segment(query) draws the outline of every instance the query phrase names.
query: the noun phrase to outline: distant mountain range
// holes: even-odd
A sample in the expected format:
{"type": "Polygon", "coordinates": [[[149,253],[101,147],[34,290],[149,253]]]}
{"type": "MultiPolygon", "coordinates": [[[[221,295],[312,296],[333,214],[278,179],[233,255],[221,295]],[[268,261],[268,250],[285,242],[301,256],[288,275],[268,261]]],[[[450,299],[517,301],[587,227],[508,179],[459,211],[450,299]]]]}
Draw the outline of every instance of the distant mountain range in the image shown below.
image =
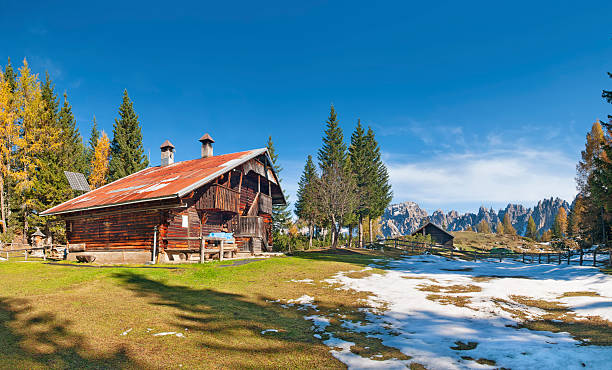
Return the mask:
{"type": "Polygon", "coordinates": [[[477,213],[471,213],[459,214],[455,209],[445,214],[442,210],[437,210],[430,215],[415,202],[407,202],[391,205],[387,207],[382,218],[382,231],[385,236],[407,235],[418,228],[422,220],[426,219],[437,225],[445,225],[448,231],[462,231],[470,227],[474,229],[479,222],[484,219],[490,224],[493,231],[495,231],[497,223],[502,220],[506,213],[509,214],[514,227],[520,235],[525,235],[528,219],[532,216],[540,233],[551,228],[558,210],[562,207],[569,211],[571,205],[566,201],[558,198],[542,199],[534,208],[527,208],[518,204],[508,204],[505,209],[497,211],[480,207],[477,213]]]}

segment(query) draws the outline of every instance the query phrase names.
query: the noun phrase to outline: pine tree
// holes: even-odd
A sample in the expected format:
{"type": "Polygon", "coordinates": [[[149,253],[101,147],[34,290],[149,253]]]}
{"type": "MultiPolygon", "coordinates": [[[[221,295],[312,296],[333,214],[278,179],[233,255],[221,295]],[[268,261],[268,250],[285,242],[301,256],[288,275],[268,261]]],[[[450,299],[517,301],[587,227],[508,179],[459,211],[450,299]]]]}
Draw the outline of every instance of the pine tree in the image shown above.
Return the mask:
{"type": "Polygon", "coordinates": [[[311,156],[309,154],[303,172],[298,183],[297,198],[294,211],[297,217],[307,222],[309,229],[309,248],[312,248],[312,241],[314,230],[314,224],[316,217],[316,205],[314,202],[314,194],[316,183],[318,177],[314,163],[311,156]]]}
{"type": "Polygon", "coordinates": [[[342,166],[339,168],[344,169],[347,156],[346,152],[347,148],[344,142],[343,134],[342,130],[339,126],[336,113],[333,104],[330,106],[330,112],[328,120],[326,121],[327,125],[323,139],[323,145],[318,153],[319,165],[323,173],[333,166],[342,166]]]}
{"type": "Polygon", "coordinates": [[[509,213],[506,212],[503,218],[503,226],[504,234],[511,235],[517,235],[516,231],[512,225],[509,213]]]}
{"type": "Polygon", "coordinates": [[[339,125],[334,107],[332,104],[324,133],[322,148],[318,151],[319,166],[321,170],[321,176],[317,182],[315,197],[318,213],[325,216],[331,227],[332,247],[336,248],[340,229],[346,217],[355,211],[358,202],[357,189],[354,176],[351,170],[351,164],[347,156],[347,148],[344,142],[343,133],[339,125]]]}
{"type": "MultiPolygon", "coordinates": [[[[93,161],[98,140],[100,137],[100,131],[99,131],[95,115],[94,115],[93,119],[93,123],[90,135],[87,151],[87,159],[90,166],[93,161]]],[[[89,175],[92,171],[91,167],[89,169],[89,175]]]]}
{"type": "MultiPolygon", "coordinates": [[[[46,75],[41,91],[44,104],[43,111],[43,128],[55,132],[57,141],[57,147],[53,149],[47,148],[39,156],[40,164],[36,178],[36,184],[34,188],[35,209],[41,211],[64,202],[72,197],[73,193],[64,175],[64,170],[71,170],[66,167],[69,158],[75,155],[67,149],[65,128],[60,125],[60,119],[59,101],[48,72],[46,75]]],[[[56,239],[63,240],[65,232],[63,225],[56,217],[34,217],[35,225],[43,228],[46,235],[53,234],[56,239]]]]}
{"type": "Polygon", "coordinates": [[[59,113],[59,124],[62,134],[62,146],[61,150],[62,154],[62,163],[65,170],[76,172],[85,173],[88,166],[86,152],[82,138],[76,125],[71,105],[69,103],[66,91],[63,95],[64,100],[63,105],[59,113]]]}
{"type": "MultiPolygon", "coordinates": [[[[288,210],[289,202],[287,204],[281,205],[273,205],[273,212],[272,216],[273,226],[273,232],[277,233],[288,228],[291,222],[290,211],[288,210]]],[[[279,163],[278,156],[275,151],[274,144],[272,140],[271,136],[269,136],[267,144],[268,153],[272,161],[273,166],[279,182],[282,182],[280,175],[282,168],[279,163]]]]}
{"type": "Polygon", "coordinates": [[[575,237],[579,236],[579,214],[576,210],[577,201],[578,197],[577,197],[575,202],[574,203],[574,207],[571,211],[570,209],[568,216],[567,235],[571,237],[575,237]]]}
{"type": "Polygon", "coordinates": [[[537,227],[534,220],[532,216],[530,215],[527,226],[526,234],[525,236],[533,240],[536,240],[538,235],[537,228],[537,227]]]}
{"type": "Polygon", "coordinates": [[[555,238],[561,238],[566,235],[567,225],[567,214],[564,207],[560,207],[555,217],[553,225],[552,233],[555,238]]]}
{"type": "Polygon", "coordinates": [[[372,129],[369,126],[365,137],[366,153],[366,160],[371,164],[374,175],[371,184],[369,207],[369,228],[370,242],[373,242],[372,222],[382,216],[386,207],[389,205],[393,197],[387,169],[382,159],[380,148],[376,140],[372,129]]]}
{"type": "Polygon", "coordinates": [[[368,215],[370,208],[370,201],[372,197],[370,193],[373,188],[372,183],[375,175],[372,163],[368,163],[366,148],[366,141],[365,132],[359,119],[355,130],[351,136],[351,143],[348,149],[348,154],[351,166],[351,171],[356,181],[358,201],[357,203],[356,212],[358,219],[358,239],[359,247],[363,247],[363,221],[365,216],[368,215]]]}
{"type": "Polygon", "coordinates": [[[13,93],[17,87],[17,75],[14,71],[14,70],[12,66],[10,56],[8,59],[7,65],[5,66],[4,77],[5,81],[7,81],[10,89],[11,93],[13,93]]]}
{"type": "Polygon", "coordinates": [[[119,119],[115,119],[113,130],[113,138],[111,144],[111,157],[109,169],[109,180],[114,181],[146,168],[148,165],[148,160],[144,154],[141,129],[137,114],[134,110],[133,105],[128,95],[127,90],[124,90],[122,103],[119,108],[119,119]]]}
{"type": "Polygon", "coordinates": [[[101,136],[97,141],[91,165],[91,174],[89,178],[89,182],[93,189],[103,186],[107,181],[109,161],[108,160],[110,152],[110,145],[109,138],[103,130],[101,136]]]}

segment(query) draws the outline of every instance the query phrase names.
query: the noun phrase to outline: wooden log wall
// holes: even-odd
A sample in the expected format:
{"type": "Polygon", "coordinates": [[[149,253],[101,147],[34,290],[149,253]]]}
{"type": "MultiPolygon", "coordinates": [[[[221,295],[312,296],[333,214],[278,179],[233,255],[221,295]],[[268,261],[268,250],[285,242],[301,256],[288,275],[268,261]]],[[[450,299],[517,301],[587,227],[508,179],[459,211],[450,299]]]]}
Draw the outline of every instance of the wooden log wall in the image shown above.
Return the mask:
{"type": "Polygon", "coordinates": [[[153,244],[154,227],[160,224],[162,218],[161,211],[147,211],[127,214],[104,215],[97,217],[87,217],[76,219],[71,219],[66,221],[67,238],[69,244],[86,244],[86,250],[131,249],[151,249],[153,244]]]}
{"type": "Polygon", "coordinates": [[[164,234],[162,236],[162,240],[164,240],[163,248],[170,249],[176,248],[185,249],[195,249],[199,248],[199,242],[196,240],[185,240],[175,239],[173,238],[200,237],[200,216],[193,205],[185,210],[177,211],[168,211],[166,218],[166,225],[164,234]],[[187,227],[183,227],[183,216],[187,216],[187,227]]]}

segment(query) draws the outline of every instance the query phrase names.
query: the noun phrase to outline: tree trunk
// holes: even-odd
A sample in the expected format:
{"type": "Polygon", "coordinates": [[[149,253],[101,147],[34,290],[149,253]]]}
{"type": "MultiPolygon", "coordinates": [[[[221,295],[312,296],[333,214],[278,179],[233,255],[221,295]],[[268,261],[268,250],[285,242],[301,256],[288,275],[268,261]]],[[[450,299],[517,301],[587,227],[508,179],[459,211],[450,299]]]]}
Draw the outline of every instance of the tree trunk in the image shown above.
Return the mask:
{"type": "Polygon", "coordinates": [[[359,237],[358,235],[359,241],[359,247],[362,248],[363,248],[363,217],[360,213],[359,218],[358,227],[358,231],[359,237]]]}
{"type": "Polygon", "coordinates": [[[348,248],[352,247],[351,246],[352,240],[352,231],[353,227],[354,226],[350,225],[348,227],[348,248]]]}
{"type": "Polygon", "coordinates": [[[6,233],[7,229],[6,220],[5,205],[4,190],[4,179],[0,177],[0,207],[1,211],[2,231],[4,233],[6,233]]]}
{"type": "Polygon", "coordinates": [[[312,245],[313,237],[314,227],[312,222],[309,222],[309,249],[312,249],[312,245]]]}
{"type": "Polygon", "coordinates": [[[373,218],[369,217],[369,239],[370,243],[373,243],[372,226],[372,219],[373,218]]]}
{"type": "Polygon", "coordinates": [[[335,216],[332,216],[331,229],[331,247],[334,249],[336,249],[337,245],[337,240],[336,221],[335,216]]]}

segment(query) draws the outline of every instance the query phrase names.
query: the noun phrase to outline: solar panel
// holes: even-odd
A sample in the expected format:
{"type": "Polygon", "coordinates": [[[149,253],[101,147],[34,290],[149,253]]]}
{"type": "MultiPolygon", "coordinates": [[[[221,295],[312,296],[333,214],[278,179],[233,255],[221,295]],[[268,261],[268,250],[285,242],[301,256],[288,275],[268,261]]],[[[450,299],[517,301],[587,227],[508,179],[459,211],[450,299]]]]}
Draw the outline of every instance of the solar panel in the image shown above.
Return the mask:
{"type": "Polygon", "coordinates": [[[69,183],[70,187],[74,190],[88,192],[91,190],[89,185],[86,180],[84,174],[75,172],[64,171],[66,177],[69,183]]]}

